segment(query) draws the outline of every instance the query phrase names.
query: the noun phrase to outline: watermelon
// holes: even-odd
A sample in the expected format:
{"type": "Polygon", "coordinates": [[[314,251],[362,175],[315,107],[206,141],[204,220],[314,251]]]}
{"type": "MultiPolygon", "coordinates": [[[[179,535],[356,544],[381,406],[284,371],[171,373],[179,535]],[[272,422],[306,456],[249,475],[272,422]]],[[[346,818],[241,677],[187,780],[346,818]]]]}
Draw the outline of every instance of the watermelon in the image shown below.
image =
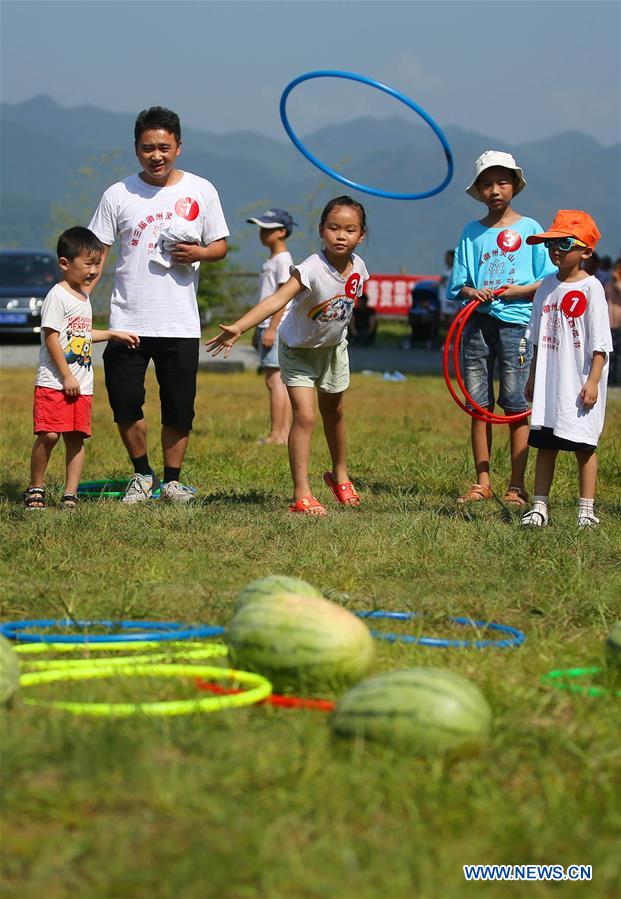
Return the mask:
{"type": "Polygon", "coordinates": [[[489,736],[491,725],[491,712],[486,700],[477,686],[463,677],[449,670],[436,668],[413,668],[382,674],[365,680],[353,687],[339,699],[331,718],[331,726],[334,734],[375,740],[416,755],[430,756],[449,751],[457,751],[478,746],[489,736]]]}
{"type": "Polygon", "coordinates": [[[621,675],[621,621],[617,621],[614,625],[607,638],[605,645],[605,653],[606,659],[609,669],[616,671],[621,675]]]}
{"type": "Polygon", "coordinates": [[[10,642],[5,637],[0,635],[0,704],[4,705],[8,704],[11,699],[18,690],[19,686],[19,661],[18,656],[10,642]]]}
{"type": "Polygon", "coordinates": [[[367,626],[352,613],[315,593],[303,594],[282,591],[268,596],[260,594],[248,599],[236,610],[227,630],[227,642],[231,659],[236,667],[264,674],[274,684],[276,691],[292,687],[299,690],[351,685],[366,675],[374,656],[374,643],[367,626]]]}
{"type": "Polygon", "coordinates": [[[234,610],[238,609],[250,599],[265,597],[269,597],[277,593],[286,592],[290,594],[297,594],[311,596],[322,597],[322,593],[311,585],[299,578],[282,575],[269,575],[249,583],[239,594],[234,605],[234,610]]]}

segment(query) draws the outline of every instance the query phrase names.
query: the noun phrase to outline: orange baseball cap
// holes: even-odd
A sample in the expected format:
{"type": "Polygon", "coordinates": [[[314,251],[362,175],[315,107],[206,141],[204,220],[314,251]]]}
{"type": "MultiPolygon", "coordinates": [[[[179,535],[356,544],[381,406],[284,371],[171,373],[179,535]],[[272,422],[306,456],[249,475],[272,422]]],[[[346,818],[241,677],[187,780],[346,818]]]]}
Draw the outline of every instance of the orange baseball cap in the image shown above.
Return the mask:
{"type": "Polygon", "coordinates": [[[550,228],[545,232],[527,237],[525,242],[532,245],[540,243],[547,239],[551,239],[567,237],[574,237],[593,250],[601,235],[593,218],[587,213],[581,210],[559,210],[555,216],[550,228]]]}

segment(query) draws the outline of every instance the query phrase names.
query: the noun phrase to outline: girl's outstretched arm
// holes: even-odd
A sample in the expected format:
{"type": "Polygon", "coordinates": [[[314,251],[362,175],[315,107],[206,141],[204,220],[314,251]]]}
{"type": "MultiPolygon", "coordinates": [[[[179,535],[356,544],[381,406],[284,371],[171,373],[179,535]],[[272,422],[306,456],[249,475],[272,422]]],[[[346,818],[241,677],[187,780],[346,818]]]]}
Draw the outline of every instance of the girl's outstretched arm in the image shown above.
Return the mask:
{"type": "Polygon", "coordinates": [[[224,350],[224,357],[227,358],[234,344],[244,332],[259,324],[266,318],[274,314],[284,307],[304,288],[296,271],[290,279],[271,295],[267,297],[250,310],[232,325],[219,325],[221,333],[207,340],[205,345],[212,355],[216,356],[224,350]]]}

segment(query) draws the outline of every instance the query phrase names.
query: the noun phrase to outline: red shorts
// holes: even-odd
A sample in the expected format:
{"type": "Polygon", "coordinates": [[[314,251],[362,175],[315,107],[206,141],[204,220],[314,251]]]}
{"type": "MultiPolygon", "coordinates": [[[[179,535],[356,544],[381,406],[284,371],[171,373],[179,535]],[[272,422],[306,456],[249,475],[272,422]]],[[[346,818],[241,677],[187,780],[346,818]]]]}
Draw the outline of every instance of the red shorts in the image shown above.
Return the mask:
{"type": "Polygon", "coordinates": [[[34,433],[57,433],[78,432],[87,437],[91,437],[91,421],[92,395],[79,395],[75,397],[68,397],[63,391],[45,387],[35,386],[33,415],[34,423],[34,433]]]}

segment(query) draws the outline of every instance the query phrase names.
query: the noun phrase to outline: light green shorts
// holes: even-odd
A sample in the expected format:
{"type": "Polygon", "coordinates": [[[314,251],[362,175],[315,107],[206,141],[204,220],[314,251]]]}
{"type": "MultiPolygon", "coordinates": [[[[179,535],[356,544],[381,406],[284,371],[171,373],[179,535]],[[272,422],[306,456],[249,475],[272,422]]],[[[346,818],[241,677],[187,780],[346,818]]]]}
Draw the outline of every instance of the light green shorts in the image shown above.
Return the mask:
{"type": "Polygon", "coordinates": [[[314,348],[289,347],[280,339],[279,344],[279,359],[282,381],[288,387],[315,387],[327,393],[341,393],[348,388],[350,380],[349,368],[348,343],[345,338],[339,345],[314,348]]]}

